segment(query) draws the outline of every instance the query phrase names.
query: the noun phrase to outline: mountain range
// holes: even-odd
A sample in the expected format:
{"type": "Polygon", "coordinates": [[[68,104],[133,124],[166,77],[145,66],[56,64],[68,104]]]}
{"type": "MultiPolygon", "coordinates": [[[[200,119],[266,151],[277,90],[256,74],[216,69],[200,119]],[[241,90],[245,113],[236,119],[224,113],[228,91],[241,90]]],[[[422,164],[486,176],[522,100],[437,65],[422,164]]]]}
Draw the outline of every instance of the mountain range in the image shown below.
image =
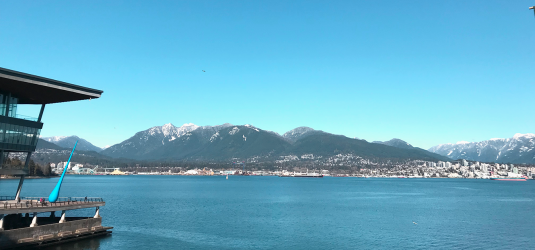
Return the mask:
{"type": "Polygon", "coordinates": [[[427,150],[453,159],[462,159],[485,162],[512,163],[535,163],[535,134],[521,134],[517,133],[511,138],[496,138],[479,142],[469,142],[463,141],[452,144],[452,143],[437,145],[427,150]]]}
{"type": "Polygon", "coordinates": [[[64,136],[46,137],[39,141],[38,148],[61,149],[73,148],[74,142],[78,140],[77,150],[98,152],[106,157],[143,160],[225,161],[237,158],[242,159],[262,158],[271,160],[292,155],[312,155],[320,157],[327,157],[339,154],[353,154],[361,157],[385,159],[407,159],[439,161],[462,159],[485,162],[514,163],[535,163],[535,134],[516,134],[512,138],[502,139],[494,139],[478,142],[462,142],[437,145],[427,150],[416,147],[400,139],[395,138],[388,141],[375,141],[371,143],[357,138],[350,138],[340,135],[335,135],[308,127],[298,127],[281,135],[271,131],[265,130],[249,125],[237,126],[227,123],[215,126],[198,126],[191,123],[178,127],[170,123],[162,126],[156,126],[137,133],[129,139],[105,149],[104,150],[77,136],[64,136]]]}
{"type": "Polygon", "coordinates": [[[101,153],[111,157],[144,160],[182,160],[221,161],[230,160],[235,158],[244,159],[256,158],[275,159],[290,155],[313,155],[321,157],[327,157],[339,154],[353,154],[361,157],[393,159],[443,160],[448,158],[417,148],[402,148],[379,144],[332,134],[306,127],[299,127],[281,135],[249,125],[236,126],[228,123],[216,126],[198,126],[190,123],[179,127],[169,124],[153,127],[137,133],[129,139],[105,149],[101,153]]]}

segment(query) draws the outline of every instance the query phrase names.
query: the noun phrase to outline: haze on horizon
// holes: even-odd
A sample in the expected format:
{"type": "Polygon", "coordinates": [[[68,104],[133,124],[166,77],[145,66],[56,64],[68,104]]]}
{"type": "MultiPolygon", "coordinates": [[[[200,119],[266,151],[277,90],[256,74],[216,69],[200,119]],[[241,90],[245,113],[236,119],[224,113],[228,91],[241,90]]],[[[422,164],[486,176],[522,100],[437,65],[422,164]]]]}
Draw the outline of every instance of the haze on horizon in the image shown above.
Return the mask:
{"type": "MultiPolygon", "coordinates": [[[[76,135],[102,147],[122,142],[139,131],[169,123],[179,126],[186,123],[199,125],[248,124],[281,134],[300,126],[372,141],[399,138],[415,146],[427,149],[438,144],[512,137],[515,133],[534,133],[535,118],[532,114],[534,62],[535,20],[528,8],[534,1],[480,1],[464,2],[438,1],[378,1],[368,2],[346,1],[247,1],[157,2],[103,1],[81,2],[59,1],[1,1],[0,67],[103,90],[103,96],[97,100],[47,105],[43,119],[42,137],[76,135]]],[[[37,107],[20,107],[20,114],[35,115],[37,107]]]]}

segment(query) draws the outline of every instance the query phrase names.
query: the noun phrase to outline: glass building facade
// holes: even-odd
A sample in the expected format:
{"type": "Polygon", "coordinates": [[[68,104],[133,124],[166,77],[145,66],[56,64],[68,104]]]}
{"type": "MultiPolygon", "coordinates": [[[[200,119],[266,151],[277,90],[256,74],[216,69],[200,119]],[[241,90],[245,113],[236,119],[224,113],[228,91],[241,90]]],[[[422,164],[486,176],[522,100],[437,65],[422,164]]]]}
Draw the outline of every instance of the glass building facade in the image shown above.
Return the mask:
{"type": "Polygon", "coordinates": [[[16,117],[16,111],[18,102],[18,98],[12,97],[10,95],[2,94],[0,92],[0,115],[5,116],[6,116],[6,111],[8,111],[8,116],[11,117],[16,117]],[[9,107],[10,108],[6,109],[6,104],[7,106],[9,102],[9,107]]]}
{"type": "Polygon", "coordinates": [[[20,119],[17,115],[17,107],[18,99],[8,94],[0,94],[0,139],[0,149],[4,151],[17,151],[30,152],[34,151],[39,137],[40,131],[42,127],[42,123],[33,121],[29,119],[20,119]]]}

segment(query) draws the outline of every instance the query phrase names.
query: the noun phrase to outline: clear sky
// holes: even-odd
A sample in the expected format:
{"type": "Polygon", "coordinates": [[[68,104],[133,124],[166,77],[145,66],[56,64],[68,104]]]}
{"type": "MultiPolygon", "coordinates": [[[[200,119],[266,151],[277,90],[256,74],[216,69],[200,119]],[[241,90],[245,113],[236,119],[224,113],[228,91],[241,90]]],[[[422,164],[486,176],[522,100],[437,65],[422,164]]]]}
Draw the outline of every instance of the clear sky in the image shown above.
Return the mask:
{"type": "MultiPolygon", "coordinates": [[[[282,133],[301,125],[371,141],[398,138],[425,149],[438,144],[512,137],[516,133],[535,133],[535,16],[527,7],[535,5],[535,1],[310,1],[6,1],[0,1],[0,66],[105,91],[100,99],[49,105],[45,109],[42,136],[77,135],[98,146],[113,145],[129,138],[139,131],[169,123],[179,126],[185,123],[194,123],[198,125],[247,124],[282,133]]],[[[37,116],[38,108],[20,108],[21,114],[37,116]]]]}

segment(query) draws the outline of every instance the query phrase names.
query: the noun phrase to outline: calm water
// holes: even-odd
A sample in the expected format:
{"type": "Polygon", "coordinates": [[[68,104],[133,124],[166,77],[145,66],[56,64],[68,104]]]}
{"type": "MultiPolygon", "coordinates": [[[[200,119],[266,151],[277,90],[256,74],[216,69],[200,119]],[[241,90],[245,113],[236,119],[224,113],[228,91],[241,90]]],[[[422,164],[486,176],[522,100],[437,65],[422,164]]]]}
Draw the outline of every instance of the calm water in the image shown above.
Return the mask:
{"type": "MultiPolygon", "coordinates": [[[[400,248],[421,249],[535,249],[535,181],[519,182],[503,182],[483,180],[423,179],[382,179],[336,178],[310,179],[270,177],[250,177],[230,176],[228,181],[225,177],[159,176],[66,176],[60,196],[78,196],[103,197],[108,204],[101,209],[103,225],[115,227],[111,237],[83,241],[53,248],[58,249],[180,249],[380,249],[400,248]]],[[[25,180],[22,196],[48,196],[57,179],[25,180]]],[[[0,195],[14,195],[19,180],[1,180],[0,185],[0,195]]],[[[92,215],[94,210],[80,212],[92,215]]]]}

